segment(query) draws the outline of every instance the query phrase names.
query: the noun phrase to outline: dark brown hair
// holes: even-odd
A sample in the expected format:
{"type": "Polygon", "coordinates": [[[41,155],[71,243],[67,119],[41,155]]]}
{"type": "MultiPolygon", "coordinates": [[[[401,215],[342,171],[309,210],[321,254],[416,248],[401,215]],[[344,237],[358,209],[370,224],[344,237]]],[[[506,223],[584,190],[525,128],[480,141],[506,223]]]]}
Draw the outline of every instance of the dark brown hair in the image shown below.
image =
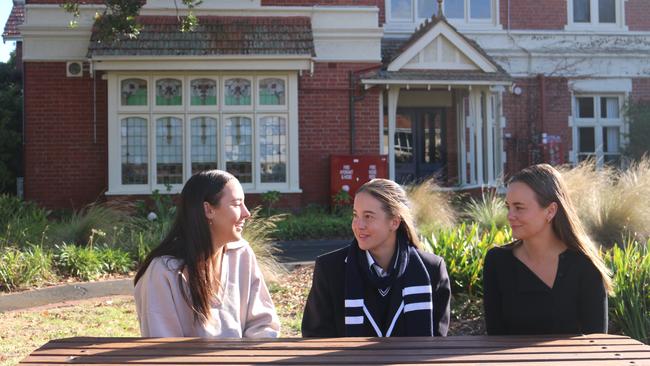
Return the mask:
{"type": "Polygon", "coordinates": [[[204,201],[217,207],[223,194],[223,189],[228,182],[236,178],[229,173],[219,170],[210,170],[196,173],[185,184],[181,193],[174,222],[170,230],[158,246],[151,251],[142,264],[135,277],[134,284],[143,276],[152,260],[157,257],[168,256],[181,260],[182,264],[180,271],[188,273],[187,283],[189,294],[183,285],[183,281],[179,281],[179,286],[188,304],[194,310],[194,321],[206,322],[210,316],[210,299],[218,291],[213,284],[215,279],[211,275],[215,250],[213,246],[209,224],[204,212],[204,201]]]}

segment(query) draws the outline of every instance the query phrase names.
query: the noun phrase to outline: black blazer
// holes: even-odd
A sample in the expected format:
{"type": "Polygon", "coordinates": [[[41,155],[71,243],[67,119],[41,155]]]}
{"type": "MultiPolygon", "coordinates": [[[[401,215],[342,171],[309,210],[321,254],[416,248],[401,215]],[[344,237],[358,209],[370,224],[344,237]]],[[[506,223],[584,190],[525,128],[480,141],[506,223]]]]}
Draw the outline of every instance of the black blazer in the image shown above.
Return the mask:
{"type": "MultiPolygon", "coordinates": [[[[345,310],[344,306],[345,290],[346,258],[349,250],[349,246],[320,256],[316,259],[312,285],[305,307],[302,322],[302,337],[345,337],[345,310]]],[[[448,329],[450,314],[450,298],[451,292],[449,279],[444,261],[440,256],[418,250],[420,256],[431,279],[432,293],[434,308],[433,328],[435,336],[446,336],[448,329]]],[[[395,325],[393,336],[405,336],[400,317],[395,325]]],[[[374,331],[366,336],[375,337],[374,331]]]]}

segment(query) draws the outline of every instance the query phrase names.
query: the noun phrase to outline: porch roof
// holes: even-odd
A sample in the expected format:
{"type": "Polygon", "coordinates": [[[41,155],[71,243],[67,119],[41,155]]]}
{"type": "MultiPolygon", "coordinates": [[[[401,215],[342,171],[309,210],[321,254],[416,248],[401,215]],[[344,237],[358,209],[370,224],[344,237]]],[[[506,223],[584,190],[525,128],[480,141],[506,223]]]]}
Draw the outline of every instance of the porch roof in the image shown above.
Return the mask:
{"type": "Polygon", "coordinates": [[[5,24],[4,31],[2,35],[4,41],[20,40],[21,35],[18,27],[24,23],[25,9],[24,2],[20,3],[21,2],[14,1],[12,10],[5,24]]]}
{"type": "Polygon", "coordinates": [[[511,85],[513,80],[509,73],[503,72],[487,73],[482,71],[468,70],[407,70],[391,71],[381,70],[373,74],[362,78],[362,83],[367,85],[388,84],[432,85],[511,85]]]}
{"type": "Polygon", "coordinates": [[[310,17],[238,17],[210,16],[198,17],[199,23],[196,31],[181,33],[177,16],[143,16],[138,19],[143,27],[137,39],[123,39],[110,43],[99,42],[97,31],[92,32],[88,53],[88,58],[96,58],[134,56],[143,58],[154,56],[299,56],[310,58],[315,55],[311,22],[310,17]]]}

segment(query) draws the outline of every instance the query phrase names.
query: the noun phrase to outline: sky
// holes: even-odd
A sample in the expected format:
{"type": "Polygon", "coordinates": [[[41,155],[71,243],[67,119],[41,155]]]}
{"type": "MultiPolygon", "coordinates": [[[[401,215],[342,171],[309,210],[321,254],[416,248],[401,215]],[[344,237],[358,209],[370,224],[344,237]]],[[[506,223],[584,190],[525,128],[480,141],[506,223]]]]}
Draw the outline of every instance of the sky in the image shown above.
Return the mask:
{"type": "MultiPolygon", "coordinates": [[[[12,8],[12,0],[0,0],[0,35],[4,30],[4,26],[8,18],[12,8]]],[[[0,62],[4,62],[8,61],[11,50],[12,52],[15,48],[15,42],[11,41],[7,42],[2,42],[0,39],[0,62]]]]}

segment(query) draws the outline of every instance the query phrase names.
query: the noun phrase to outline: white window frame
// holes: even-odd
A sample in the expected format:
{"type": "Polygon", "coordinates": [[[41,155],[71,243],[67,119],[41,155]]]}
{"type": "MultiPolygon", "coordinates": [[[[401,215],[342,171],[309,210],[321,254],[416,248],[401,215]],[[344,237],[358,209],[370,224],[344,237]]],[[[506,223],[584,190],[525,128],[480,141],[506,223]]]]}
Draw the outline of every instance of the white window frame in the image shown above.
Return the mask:
{"type": "Polygon", "coordinates": [[[288,81],[286,77],[282,77],[270,75],[260,75],[256,77],[254,85],[255,85],[254,91],[255,95],[255,107],[257,111],[286,111],[287,107],[288,97],[287,89],[288,85],[288,81]],[[284,82],[285,92],[285,103],[282,105],[264,105],[260,104],[260,100],[259,96],[260,90],[260,82],[266,79],[279,79],[284,82]]]}
{"type": "MultiPolygon", "coordinates": [[[[463,29],[468,29],[477,28],[481,29],[488,28],[500,28],[499,7],[499,0],[490,0],[491,12],[490,18],[484,19],[480,18],[476,19],[470,17],[470,13],[471,0],[464,0],[464,18],[447,18],[450,24],[463,29]]],[[[391,4],[392,0],[385,0],[386,18],[387,28],[403,28],[407,25],[411,30],[428,18],[420,18],[418,15],[418,2],[423,0],[411,0],[412,8],[410,19],[393,19],[391,12],[391,4]]],[[[434,2],[434,9],[437,9],[437,0],[425,0],[434,2]]],[[[443,8],[444,10],[444,1],[443,8]]]]}
{"type": "Polygon", "coordinates": [[[625,20],[625,2],[628,0],[615,0],[615,15],[616,23],[601,23],[598,21],[599,17],[599,0],[590,0],[590,22],[574,22],[574,17],[573,0],[567,0],[567,25],[565,26],[565,30],[574,31],[628,31],[625,20]]]}
{"type": "Polygon", "coordinates": [[[622,155],[620,151],[624,146],[625,142],[624,138],[626,125],[622,109],[625,98],[625,94],[615,93],[577,93],[572,96],[572,121],[571,125],[572,129],[572,145],[571,161],[574,165],[579,162],[580,149],[579,144],[579,128],[586,127],[594,127],[595,158],[597,167],[603,167],[605,154],[602,143],[603,139],[602,129],[605,127],[615,127],[619,128],[619,155],[622,155]],[[619,118],[601,118],[601,98],[618,98],[619,114],[619,118]],[[583,98],[590,97],[594,98],[594,118],[582,118],[578,117],[578,98],[583,98]]]}
{"type": "Polygon", "coordinates": [[[252,182],[243,184],[246,193],[260,193],[275,190],[285,193],[300,193],[299,180],[298,97],[298,72],[252,72],[247,73],[211,72],[189,72],[185,74],[158,72],[116,71],[106,74],[108,89],[108,188],[107,195],[150,194],[156,189],[161,193],[179,193],[183,185],[191,176],[191,119],[199,117],[209,117],[217,120],[218,137],[217,165],[219,169],[225,169],[225,149],[223,128],[226,118],[233,116],[245,116],[251,119],[253,130],[252,172],[253,176],[252,182]],[[166,186],[156,182],[156,168],[155,123],[159,117],[175,117],[181,119],[183,126],[182,130],[183,152],[183,184],[173,184],[169,192],[166,186]],[[258,120],[266,116],[280,116],[287,120],[287,174],[285,183],[261,183],[260,169],[258,120]],[[121,120],[130,117],[139,117],[147,120],[148,138],[148,183],[135,185],[122,184],[121,169],[121,120]],[[155,106],[155,90],[155,81],[163,78],[177,78],[183,82],[183,107],[155,106]],[[283,79],[285,83],[285,106],[257,106],[258,80],[270,77],[283,79]],[[217,81],[217,94],[218,100],[216,106],[190,106],[190,81],[199,78],[208,78],[217,81]],[[241,77],[251,80],[251,106],[225,106],[225,97],[224,88],[226,79],[241,77]],[[149,105],[145,106],[121,106],[121,80],[136,78],[147,80],[148,98],[149,105]]]}

